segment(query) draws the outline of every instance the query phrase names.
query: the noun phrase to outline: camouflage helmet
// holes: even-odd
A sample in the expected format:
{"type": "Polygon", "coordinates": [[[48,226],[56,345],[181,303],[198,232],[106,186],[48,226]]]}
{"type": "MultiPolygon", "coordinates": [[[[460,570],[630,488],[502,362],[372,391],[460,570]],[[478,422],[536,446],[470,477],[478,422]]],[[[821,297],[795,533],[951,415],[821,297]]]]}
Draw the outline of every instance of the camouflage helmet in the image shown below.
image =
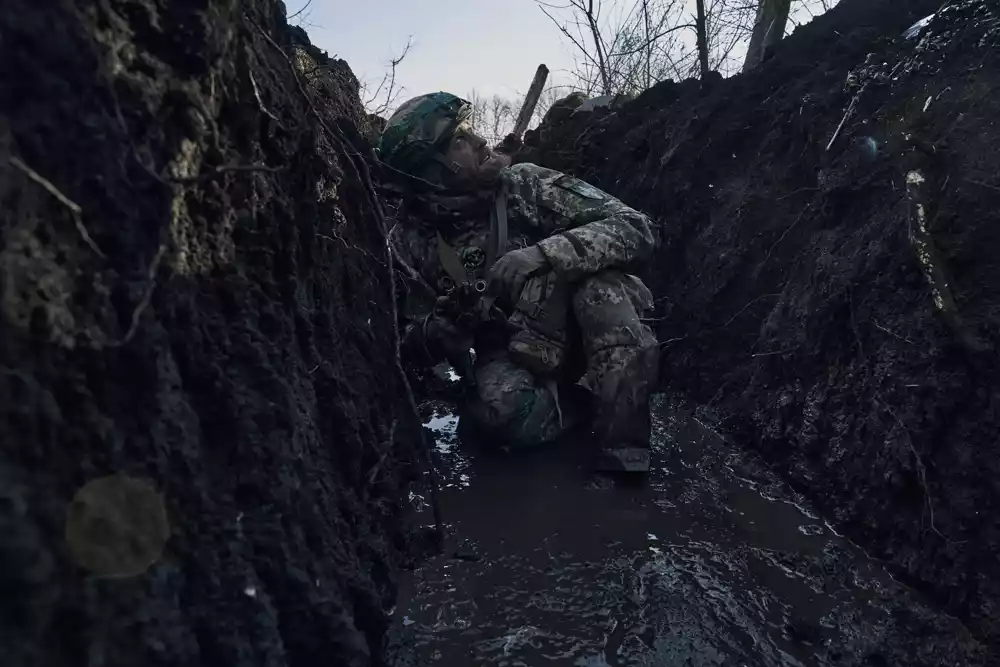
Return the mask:
{"type": "Polygon", "coordinates": [[[450,140],[458,126],[467,121],[472,113],[472,106],[468,101],[446,92],[437,92],[416,97],[402,104],[388,121],[381,135],[378,145],[378,153],[382,162],[402,172],[413,174],[429,161],[438,159],[442,148],[450,140]]]}

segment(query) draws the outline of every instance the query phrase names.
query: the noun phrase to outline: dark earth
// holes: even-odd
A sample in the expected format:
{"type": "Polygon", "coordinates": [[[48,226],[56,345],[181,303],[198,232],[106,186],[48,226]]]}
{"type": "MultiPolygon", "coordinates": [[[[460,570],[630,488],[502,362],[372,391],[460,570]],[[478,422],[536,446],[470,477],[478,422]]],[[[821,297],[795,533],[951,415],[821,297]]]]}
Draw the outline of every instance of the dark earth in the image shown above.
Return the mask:
{"type": "Polygon", "coordinates": [[[758,72],[702,88],[695,81],[659,84],[617,112],[599,111],[535,133],[525,158],[574,173],[659,219],[664,243],[648,277],[660,301],[658,334],[664,345],[662,382],[712,410],[733,440],[755,449],[847,535],[891,566],[896,575],[966,621],[977,635],[994,646],[1000,638],[1000,586],[999,457],[994,454],[1000,426],[1000,378],[996,350],[1000,335],[1000,267],[995,249],[1000,239],[1000,155],[994,149],[1000,115],[1000,10],[994,2],[951,1],[917,38],[902,39],[905,28],[939,8],[941,2],[845,1],[780,44],[773,59],[758,72]],[[915,189],[906,182],[912,171],[925,181],[915,189]],[[836,133],[855,97],[855,110],[836,133]]]}
{"type": "Polygon", "coordinates": [[[615,487],[583,474],[572,442],[524,457],[498,458],[466,442],[437,441],[432,470],[413,395],[398,363],[394,295],[371,131],[349,66],[318,51],[271,0],[103,0],[77,3],[10,0],[0,14],[0,651],[5,665],[400,665],[411,664],[970,665],[1000,663],[999,433],[1000,250],[999,10],[987,0],[848,0],[787,38],[757,72],[727,80],[663,82],[624,106],[561,117],[527,135],[521,158],[575,173],[650,214],[659,224],[663,243],[647,277],[658,297],[657,328],[664,347],[655,470],[645,487],[615,487]],[[161,521],[117,549],[105,548],[138,511],[119,498],[114,521],[93,518],[91,554],[153,562],[141,575],[96,571],[74,546],[66,523],[85,484],[122,474],[159,494],[170,531],[165,547],[154,543],[161,521]],[[435,469],[447,536],[440,555],[430,556],[434,533],[435,469]],[[911,40],[902,31],[938,9],[937,16],[911,40]]]}
{"type": "Polygon", "coordinates": [[[427,665],[577,665],[589,667],[656,665],[858,665],[985,665],[983,647],[960,621],[937,610],[831,527],[802,495],[791,490],[755,455],[719,436],[696,409],[662,395],[654,398],[653,468],[647,484],[622,486],[589,474],[579,443],[572,441],[510,461],[460,441],[448,405],[427,404],[428,425],[435,430],[443,490],[440,502],[454,540],[443,553],[404,578],[390,646],[391,664],[400,667],[427,665]]]}

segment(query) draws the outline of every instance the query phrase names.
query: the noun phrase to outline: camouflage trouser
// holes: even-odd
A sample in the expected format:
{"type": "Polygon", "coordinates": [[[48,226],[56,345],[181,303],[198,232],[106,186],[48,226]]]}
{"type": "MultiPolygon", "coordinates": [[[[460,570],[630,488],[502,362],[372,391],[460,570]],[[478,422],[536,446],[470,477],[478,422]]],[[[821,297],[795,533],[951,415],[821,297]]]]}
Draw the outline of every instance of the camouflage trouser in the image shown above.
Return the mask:
{"type": "Polygon", "coordinates": [[[560,393],[555,396],[547,384],[513,362],[506,354],[482,360],[476,367],[477,396],[468,407],[465,415],[473,421],[475,428],[496,441],[512,447],[525,447],[553,440],[596,407],[595,428],[605,432],[603,437],[635,439],[613,424],[635,422],[633,416],[620,412],[623,404],[647,412],[643,420],[648,420],[646,401],[657,371],[657,342],[650,328],[639,320],[652,306],[652,295],[638,277],[615,271],[606,271],[587,278],[573,292],[572,312],[581,335],[587,365],[586,372],[576,383],[588,390],[596,400],[596,406],[568,406],[560,393]]]}

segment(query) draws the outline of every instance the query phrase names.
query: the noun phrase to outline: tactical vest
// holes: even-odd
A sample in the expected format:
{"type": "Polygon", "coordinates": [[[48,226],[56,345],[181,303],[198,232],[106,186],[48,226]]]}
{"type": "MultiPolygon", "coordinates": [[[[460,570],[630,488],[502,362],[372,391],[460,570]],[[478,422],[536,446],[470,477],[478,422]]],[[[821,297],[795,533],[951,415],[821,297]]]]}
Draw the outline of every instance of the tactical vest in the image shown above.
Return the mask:
{"type": "MultiPolygon", "coordinates": [[[[507,321],[511,334],[507,350],[514,361],[537,376],[550,376],[562,367],[566,359],[567,329],[570,301],[570,287],[552,271],[528,280],[507,321]]],[[[487,243],[485,267],[487,271],[507,250],[508,241],[507,186],[503,182],[495,194],[491,215],[490,231],[487,243]]],[[[468,283],[468,273],[457,253],[438,233],[439,260],[442,268],[457,284],[468,283]]],[[[473,283],[474,289],[482,294],[479,304],[481,319],[489,318],[494,306],[495,297],[487,294],[485,281],[479,279],[473,283]]]]}

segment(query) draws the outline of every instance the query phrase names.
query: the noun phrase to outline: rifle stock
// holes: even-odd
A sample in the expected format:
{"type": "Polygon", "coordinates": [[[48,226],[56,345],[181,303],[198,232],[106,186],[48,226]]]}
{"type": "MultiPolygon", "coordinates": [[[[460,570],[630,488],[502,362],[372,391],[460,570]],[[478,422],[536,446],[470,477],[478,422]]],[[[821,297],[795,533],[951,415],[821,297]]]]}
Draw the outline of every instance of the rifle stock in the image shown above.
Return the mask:
{"type": "Polygon", "coordinates": [[[537,105],[549,72],[548,67],[544,64],[540,64],[537,69],[530,87],[520,110],[512,133],[519,139],[520,139],[526,130],[537,105]]]}

